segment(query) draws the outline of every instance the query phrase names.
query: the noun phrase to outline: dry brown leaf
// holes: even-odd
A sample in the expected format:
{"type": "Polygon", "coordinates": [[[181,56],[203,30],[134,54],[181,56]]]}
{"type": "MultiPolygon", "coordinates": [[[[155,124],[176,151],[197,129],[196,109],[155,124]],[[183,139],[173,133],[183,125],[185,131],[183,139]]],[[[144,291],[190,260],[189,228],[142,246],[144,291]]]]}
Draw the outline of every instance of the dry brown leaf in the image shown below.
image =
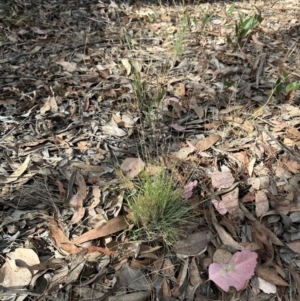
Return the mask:
{"type": "Polygon", "coordinates": [[[7,177],[7,179],[2,183],[6,184],[11,183],[17,180],[26,170],[29,164],[30,160],[30,155],[28,155],[22,164],[11,174],[7,177]]]}
{"type": "Polygon", "coordinates": [[[79,206],[76,204],[80,203],[80,198],[78,192],[72,196],[69,201],[69,206],[75,208],[76,208],[79,206]]]}
{"type": "Polygon", "coordinates": [[[264,225],[260,223],[260,222],[256,220],[254,223],[252,223],[254,231],[260,232],[261,231],[273,244],[281,246],[285,246],[284,245],[281,241],[276,235],[275,233],[274,233],[264,225]]]}
{"type": "Polygon", "coordinates": [[[239,202],[238,200],[239,188],[237,187],[231,191],[230,192],[225,194],[221,197],[223,202],[229,213],[233,215],[234,217],[238,217],[239,211],[238,213],[239,207],[239,202]]]}
{"type": "Polygon", "coordinates": [[[244,107],[241,105],[237,105],[235,106],[231,106],[225,109],[219,111],[220,114],[227,114],[234,111],[239,110],[244,107]]]}
{"type": "Polygon", "coordinates": [[[68,142],[64,140],[57,136],[54,136],[54,142],[55,142],[65,147],[66,148],[70,148],[70,146],[68,142]]]}
{"type": "Polygon", "coordinates": [[[296,90],[291,90],[293,91],[289,91],[286,96],[286,101],[289,102],[293,102],[296,92],[296,90]]]}
{"type": "Polygon", "coordinates": [[[55,113],[58,112],[58,107],[56,99],[53,95],[52,97],[48,98],[50,99],[50,104],[51,112],[55,113]]]}
{"type": "Polygon", "coordinates": [[[241,162],[242,162],[247,169],[248,171],[249,169],[248,170],[249,163],[249,159],[246,151],[240,151],[242,152],[233,153],[232,155],[241,162]]]}
{"type": "Polygon", "coordinates": [[[222,218],[219,222],[219,223],[221,226],[225,226],[227,230],[231,233],[231,235],[235,237],[239,236],[240,229],[239,228],[236,222],[229,218],[223,217],[222,218]]]}
{"type": "Polygon", "coordinates": [[[71,73],[75,71],[77,66],[75,62],[57,61],[59,62],[55,62],[60,65],[65,69],[63,70],[65,70],[71,73]]]}
{"type": "Polygon", "coordinates": [[[260,184],[260,178],[258,177],[252,177],[254,178],[249,178],[247,179],[247,183],[248,185],[252,185],[252,188],[256,190],[257,190],[261,189],[260,184]]]}
{"type": "Polygon", "coordinates": [[[54,183],[56,184],[59,191],[60,201],[61,199],[61,201],[66,199],[67,195],[67,193],[62,182],[57,179],[56,179],[54,183]]]}
{"type": "Polygon", "coordinates": [[[92,188],[92,201],[90,207],[89,205],[89,210],[93,209],[94,208],[100,203],[101,199],[100,200],[101,195],[101,191],[99,187],[94,185],[92,188]]]}
{"type": "Polygon", "coordinates": [[[174,297],[178,297],[182,294],[179,292],[181,292],[185,290],[185,279],[186,279],[189,266],[189,262],[188,259],[186,259],[182,261],[176,283],[175,282],[174,287],[172,291],[172,296],[174,297]]]}
{"type": "Polygon", "coordinates": [[[253,202],[255,199],[255,193],[251,192],[247,193],[242,199],[242,202],[245,203],[253,202]]]}
{"type": "MultiPolygon", "coordinates": [[[[150,291],[149,290],[147,291],[129,292],[122,293],[118,293],[118,297],[117,300],[127,301],[143,301],[150,300],[152,295],[150,291]]],[[[95,290],[96,289],[93,289],[93,295],[95,290]]],[[[108,300],[110,300],[112,299],[110,297],[108,300]]],[[[99,301],[100,299],[101,295],[100,297],[99,295],[99,301]]],[[[116,300],[115,298],[112,300],[116,300]]],[[[84,297],[85,299],[85,294],[84,297]]],[[[93,297],[92,299],[94,299],[93,297]]]]}
{"type": "Polygon", "coordinates": [[[50,98],[51,97],[49,97],[44,104],[40,109],[40,110],[41,115],[43,115],[48,111],[51,109],[50,98]]]}
{"type": "Polygon", "coordinates": [[[218,233],[221,240],[223,244],[227,245],[237,250],[241,250],[245,248],[242,246],[233,239],[231,235],[226,232],[218,223],[213,209],[211,206],[211,210],[210,210],[212,218],[212,222],[215,228],[218,233]]]}
{"type": "MultiPolygon", "coordinates": [[[[17,263],[19,267],[26,267],[40,263],[39,257],[38,256],[34,250],[25,248],[18,248],[11,252],[6,254],[8,257],[9,258],[13,260],[19,260],[17,263]]],[[[38,270],[32,271],[34,273],[38,272],[36,271],[38,270]]]]}
{"type": "Polygon", "coordinates": [[[88,218],[88,221],[87,226],[90,228],[94,228],[92,229],[99,228],[105,224],[106,224],[107,220],[105,217],[104,212],[99,212],[101,213],[95,214],[93,215],[88,218]]]}
{"type": "Polygon", "coordinates": [[[215,188],[219,188],[219,189],[231,187],[234,182],[234,179],[231,173],[229,172],[225,172],[215,171],[211,174],[212,186],[215,188]]]}
{"type": "Polygon", "coordinates": [[[88,148],[88,142],[86,141],[81,141],[77,143],[77,146],[78,150],[82,151],[80,152],[85,152],[88,148]]]}
{"type": "Polygon", "coordinates": [[[74,167],[85,170],[92,172],[100,173],[104,171],[104,169],[99,166],[95,165],[92,165],[86,164],[82,162],[72,162],[69,164],[73,167],[74,167]]]}
{"type": "Polygon", "coordinates": [[[99,74],[102,78],[107,79],[109,77],[109,73],[107,71],[99,70],[98,69],[99,74]]]}
{"type": "Polygon", "coordinates": [[[222,122],[220,121],[214,121],[210,123],[205,123],[204,126],[204,128],[208,130],[213,129],[217,129],[221,124],[222,126],[222,122]]]}
{"type": "Polygon", "coordinates": [[[254,129],[253,125],[248,121],[247,120],[243,122],[240,126],[242,129],[248,133],[253,133],[254,129]]]}
{"type": "Polygon", "coordinates": [[[258,179],[260,179],[260,188],[263,189],[268,189],[270,184],[270,177],[268,176],[262,176],[258,179]]]}
{"type": "Polygon", "coordinates": [[[72,224],[79,223],[77,222],[81,221],[85,214],[85,208],[81,207],[77,207],[75,210],[75,211],[71,219],[70,223],[72,224]]]}
{"type": "Polygon", "coordinates": [[[202,151],[204,151],[208,149],[221,139],[221,136],[217,134],[213,134],[197,142],[196,146],[197,150],[202,151]]]}
{"type": "Polygon", "coordinates": [[[153,261],[157,259],[157,256],[149,256],[144,258],[144,257],[140,259],[137,258],[133,258],[131,262],[130,261],[130,266],[135,269],[142,269],[149,265],[153,263],[153,261]]]}
{"type": "Polygon", "coordinates": [[[300,277],[299,273],[296,269],[293,263],[290,263],[289,268],[289,270],[297,285],[296,286],[298,294],[300,294],[300,277]]]}
{"type": "Polygon", "coordinates": [[[115,217],[119,215],[119,213],[123,206],[123,194],[119,194],[118,196],[114,198],[108,210],[107,209],[107,213],[109,216],[113,216],[115,217]]]}
{"type": "Polygon", "coordinates": [[[171,296],[171,293],[170,288],[168,282],[166,278],[163,279],[162,288],[162,293],[163,297],[166,297],[167,298],[171,296]]]}
{"type": "Polygon", "coordinates": [[[264,225],[259,222],[247,209],[240,201],[240,207],[241,209],[244,213],[247,218],[251,221],[252,221],[252,224],[254,231],[260,231],[265,235],[266,235],[271,242],[276,245],[283,246],[285,246],[281,241],[276,235],[275,233],[274,233],[264,225]]]}
{"type": "Polygon", "coordinates": [[[223,67],[225,68],[215,70],[213,74],[213,79],[215,79],[220,75],[221,78],[226,77],[228,77],[237,73],[243,72],[242,71],[241,67],[237,66],[230,66],[228,67],[223,67]]]}
{"type": "Polygon", "coordinates": [[[152,247],[146,244],[140,244],[140,249],[138,254],[141,255],[152,253],[153,253],[162,248],[162,246],[158,246],[152,247]]]}
{"type": "Polygon", "coordinates": [[[38,270],[34,270],[30,267],[40,263],[38,256],[32,249],[22,248],[18,248],[14,251],[6,254],[7,257],[5,262],[0,269],[0,284],[6,287],[23,287],[29,284],[32,278],[32,275],[38,272],[38,270]]]}
{"type": "Polygon", "coordinates": [[[203,108],[200,106],[198,104],[195,98],[191,98],[190,101],[190,105],[189,107],[194,110],[197,115],[199,119],[202,119],[203,118],[205,113],[203,108]]]}
{"type": "Polygon", "coordinates": [[[297,242],[293,242],[285,244],[292,250],[292,251],[298,254],[300,254],[300,243],[298,240],[297,242]]]}
{"type": "Polygon", "coordinates": [[[153,262],[152,268],[151,279],[153,283],[158,277],[160,273],[162,266],[164,262],[164,257],[162,256],[160,257],[156,260],[153,262]]]}
{"type": "Polygon", "coordinates": [[[194,152],[195,148],[194,150],[192,147],[184,147],[180,149],[180,150],[175,153],[173,153],[174,155],[175,156],[180,159],[187,159],[187,158],[190,154],[194,152]]]}
{"type": "Polygon", "coordinates": [[[43,115],[50,110],[54,113],[58,111],[58,108],[55,97],[51,96],[49,96],[44,104],[40,109],[41,116],[42,115],[43,115]]]}
{"type": "Polygon", "coordinates": [[[87,187],[83,176],[78,172],[76,174],[76,183],[78,187],[78,193],[77,191],[78,196],[78,200],[77,205],[78,207],[82,207],[87,194],[87,187]]]}
{"type": "Polygon", "coordinates": [[[23,148],[28,147],[37,146],[35,145],[43,144],[43,143],[48,141],[48,139],[37,139],[39,140],[27,142],[23,143],[22,142],[19,146],[23,148]]]}
{"type": "Polygon", "coordinates": [[[278,275],[274,269],[270,268],[263,267],[258,265],[255,270],[256,275],[261,278],[268,282],[269,282],[275,285],[282,286],[289,286],[289,284],[278,275]]]}
{"type": "Polygon", "coordinates": [[[145,164],[142,159],[138,158],[126,158],[122,163],[120,167],[123,171],[125,171],[128,177],[132,179],[138,175],[144,168],[145,166],[145,164]]]}
{"type": "Polygon", "coordinates": [[[266,213],[268,212],[269,208],[269,201],[265,192],[261,190],[260,190],[255,193],[256,216],[258,217],[262,216],[266,213]]]}
{"type": "Polygon", "coordinates": [[[211,202],[214,206],[215,208],[221,215],[225,215],[228,211],[224,202],[222,201],[220,201],[216,199],[212,199],[211,202]]]}
{"type": "Polygon", "coordinates": [[[88,246],[87,249],[88,250],[87,254],[96,253],[102,253],[106,255],[110,256],[114,254],[115,254],[115,252],[98,246],[88,246]]]}
{"type": "Polygon", "coordinates": [[[295,142],[294,140],[287,137],[284,137],[282,143],[283,141],[283,144],[289,148],[294,148],[295,146],[295,142]]]}
{"type": "Polygon", "coordinates": [[[78,190],[76,194],[72,196],[70,200],[69,201],[69,205],[74,208],[75,208],[75,211],[72,217],[71,222],[72,223],[77,223],[83,218],[85,214],[85,210],[83,207],[83,203],[86,197],[87,191],[85,180],[81,174],[77,172],[76,175],[76,183],[78,187],[78,190]]]}
{"type": "Polygon", "coordinates": [[[123,58],[122,60],[121,58],[121,61],[123,65],[126,70],[127,74],[127,76],[129,76],[132,70],[132,66],[133,67],[127,58],[123,58]]]}
{"type": "Polygon", "coordinates": [[[300,132],[297,128],[290,126],[288,126],[287,129],[287,133],[288,133],[290,138],[293,139],[299,140],[300,138],[300,132]]]}
{"type": "Polygon", "coordinates": [[[181,116],[182,106],[182,105],[179,99],[175,97],[171,97],[167,96],[168,97],[164,98],[160,105],[161,110],[162,114],[163,114],[170,117],[176,118],[181,116]],[[173,107],[173,111],[171,113],[169,110],[169,106],[173,107]]]}
{"type": "Polygon", "coordinates": [[[143,269],[135,269],[128,265],[124,265],[120,271],[119,276],[120,274],[120,278],[122,285],[128,286],[127,287],[136,291],[151,290],[151,285],[147,275],[143,273],[143,269]]]}
{"type": "Polygon", "coordinates": [[[187,238],[182,240],[178,240],[175,244],[173,248],[177,255],[178,256],[184,257],[191,256],[195,256],[202,253],[206,250],[208,243],[212,238],[212,235],[210,231],[206,230],[199,232],[188,235],[188,237],[187,238]]]}
{"type": "Polygon", "coordinates": [[[124,130],[119,128],[117,124],[114,120],[113,118],[105,124],[102,128],[104,134],[113,135],[113,136],[122,137],[127,135],[127,134],[124,130]]]}
{"type": "Polygon", "coordinates": [[[175,274],[175,270],[174,266],[169,258],[165,258],[161,271],[161,274],[173,281],[176,281],[175,274]]]}
{"type": "Polygon", "coordinates": [[[254,33],[256,34],[251,35],[251,37],[255,45],[258,46],[257,49],[261,49],[264,44],[263,42],[259,41],[257,35],[258,37],[258,33],[254,33]]]}
{"type": "Polygon", "coordinates": [[[213,262],[216,263],[227,264],[230,260],[232,257],[232,253],[227,250],[223,249],[218,249],[214,252],[213,257],[213,262]]]}
{"type": "Polygon", "coordinates": [[[178,83],[178,87],[175,90],[174,95],[179,98],[184,97],[185,95],[185,84],[183,83],[178,83]]]}
{"type": "Polygon", "coordinates": [[[223,244],[227,245],[237,250],[241,250],[245,248],[244,247],[238,243],[233,239],[231,235],[230,235],[220,226],[216,223],[213,222],[215,228],[218,233],[219,236],[223,244]]]}
{"type": "Polygon", "coordinates": [[[79,277],[79,276],[83,269],[85,265],[86,261],[85,255],[87,254],[87,250],[86,249],[79,252],[80,253],[70,255],[69,258],[71,263],[70,265],[70,269],[65,281],[66,284],[69,284],[75,282],[79,277]]]}
{"type": "Polygon", "coordinates": [[[159,174],[163,171],[163,167],[161,166],[160,166],[149,164],[148,163],[145,169],[146,172],[150,174],[148,175],[155,175],[159,174]]]}
{"type": "Polygon", "coordinates": [[[13,260],[7,259],[0,269],[0,284],[5,287],[14,287],[21,288],[28,285],[31,281],[32,275],[29,269],[24,267],[18,267],[16,264],[15,260],[13,260]]]}
{"type": "Polygon", "coordinates": [[[277,211],[282,214],[287,215],[289,213],[293,203],[294,198],[294,194],[292,193],[290,193],[287,195],[282,199],[283,198],[278,199],[278,202],[277,211]]]}
{"type": "Polygon", "coordinates": [[[197,265],[195,257],[193,257],[190,264],[190,282],[192,286],[196,288],[197,287],[203,283],[202,279],[201,279],[198,267],[198,263],[197,265]]]}
{"type": "Polygon", "coordinates": [[[65,283],[67,278],[68,272],[69,274],[69,269],[67,264],[64,260],[64,264],[61,269],[60,269],[54,273],[53,278],[52,276],[51,281],[49,284],[48,292],[52,292],[50,293],[55,294],[59,291],[60,287],[60,284],[65,283]]]}
{"type": "Polygon", "coordinates": [[[274,249],[272,244],[269,239],[268,234],[263,231],[262,231],[256,227],[253,228],[254,231],[253,236],[257,243],[262,242],[267,251],[268,256],[264,264],[265,267],[269,267],[273,262],[274,258],[274,249]]]}
{"type": "Polygon", "coordinates": [[[78,247],[73,244],[75,243],[70,242],[62,230],[58,225],[58,224],[54,218],[50,218],[50,224],[49,228],[50,230],[50,234],[55,243],[57,247],[71,254],[75,254],[83,250],[83,248],[78,247]]]}
{"type": "Polygon", "coordinates": [[[123,120],[121,119],[119,115],[115,114],[112,115],[112,116],[114,120],[117,124],[119,127],[132,128],[133,128],[133,125],[128,124],[123,120]]]}
{"type": "Polygon", "coordinates": [[[300,170],[300,163],[296,161],[292,160],[290,160],[290,159],[286,157],[282,159],[282,161],[287,169],[291,172],[295,174],[298,174],[300,170]]]}
{"type": "Polygon", "coordinates": [[[84,242],[88,241],[102,237],[121,231],[127,228],[128,224],[124,216],[119,216],[107,221],[108,222],[97,229],[95,229],[89,230],[89,231],[76,238],[71,242],[74,244],[80,244],[84,242]]]}
{"type": "Polygon", "coordinates": [[[256,162],[256,157],[255,159],[254,157],[250,159],[249,162],[247,170],[248,168],[248,172],[249,176],[252,176],[254,168],[254,166],[256,162]]]}
{"type": "Polygon", "coordinates": [[[223,119],[225,121],[232,122],[234,126],[239,127],[241,127],[241,125],[244,121],[244,119],[240,117],[232,116],[224,116],[223,119]]]}

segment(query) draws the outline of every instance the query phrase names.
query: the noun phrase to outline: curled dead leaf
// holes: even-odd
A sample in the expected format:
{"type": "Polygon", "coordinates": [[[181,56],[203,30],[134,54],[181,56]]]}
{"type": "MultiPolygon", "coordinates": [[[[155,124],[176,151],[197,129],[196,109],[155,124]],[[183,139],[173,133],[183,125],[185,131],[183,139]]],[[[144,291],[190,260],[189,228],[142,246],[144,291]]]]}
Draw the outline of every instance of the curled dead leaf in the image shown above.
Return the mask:
{"type": "Polygon", "coordinates": [[[266,268],[261,266],[257,266],[255,270],[256,275],[261,278],[275,285],[284,286],[289,286],[289,284],[278,275],[274,269],[270,268],[266,268]]]}

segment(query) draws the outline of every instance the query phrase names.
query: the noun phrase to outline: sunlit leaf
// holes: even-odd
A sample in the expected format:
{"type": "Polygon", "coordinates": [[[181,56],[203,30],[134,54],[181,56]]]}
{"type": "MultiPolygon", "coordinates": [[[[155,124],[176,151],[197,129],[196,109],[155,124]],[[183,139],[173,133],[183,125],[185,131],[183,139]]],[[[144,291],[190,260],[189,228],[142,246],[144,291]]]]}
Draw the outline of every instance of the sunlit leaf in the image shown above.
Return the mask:
{"type": "Polygon", "coordinates": [[[288,93],[292,91],[296,90],[300,88],[300,82],[293,82],[289,84],[286,88],[286,92],[288,93]]]}
{"type": "Polygon", "coordinates": [[[213,15],[214,14],[206,14],[202,22],[202,25],[201,30],[203,30],[207,24],[211,19],[213,15]]]}
{"type": "Polygon", "coordinates": [[[235,8],[235,4],[232,4],[228,10],[227,9],[227,14],[232,15],[235,8]]]}

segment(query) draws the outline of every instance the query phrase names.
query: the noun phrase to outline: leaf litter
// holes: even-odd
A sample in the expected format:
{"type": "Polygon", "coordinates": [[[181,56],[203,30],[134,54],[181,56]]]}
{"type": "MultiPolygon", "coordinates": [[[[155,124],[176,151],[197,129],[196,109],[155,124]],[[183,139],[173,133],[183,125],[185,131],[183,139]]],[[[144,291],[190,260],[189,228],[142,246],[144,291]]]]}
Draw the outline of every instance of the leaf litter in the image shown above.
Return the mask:
{"type": "Polygon", "coordinates": [[[1,30],[0,125],[0,205],[1,209],[0,268],[1,300],[47,299],[134,300],[218,300],[235,297],[266,300],[299,297],[299,211],[300,154],[299,109],[299,65],[298,34],[299,4],[293,0],[249,3],[238,1],[231,3],[172,3],[69,1],[12,1],[0,3],[1,30]],[[173,230],[183,235],[170,245],[159,239],[161,228],[158,223],[151,240],[134,236],[137,225],[132,222],[133,213],[127,199],[138,195],[142,176],[146,171],[153,177],[163,171],[174,180],[174,190],[181,188],[182,206],[192,206],[191,226],[178,222],[173,230]]]}

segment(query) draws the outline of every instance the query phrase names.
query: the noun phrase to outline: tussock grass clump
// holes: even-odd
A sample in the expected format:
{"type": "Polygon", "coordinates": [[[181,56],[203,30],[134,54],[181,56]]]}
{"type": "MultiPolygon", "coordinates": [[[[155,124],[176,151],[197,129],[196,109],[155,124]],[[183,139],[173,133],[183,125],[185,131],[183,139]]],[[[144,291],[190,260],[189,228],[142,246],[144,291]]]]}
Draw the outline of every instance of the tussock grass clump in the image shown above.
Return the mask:
{"type": "Polygon", "coordinates": [[[182,198],[183,188],[179,187],[177,182],[172,175],[162,168],[157,174],[153,175],[149,172],[146,171],[142,173],[136,186],[137,192],[129,197],[128,197],[127,201],[133,215],[133,221],[136,227],[133,230],[134,237],[139,239],[156,240],[162,241],[168,245],[172,244],[178,240],[185,232],[185,228],[193,223],[192,220],[195,208],[182,198]]]}

